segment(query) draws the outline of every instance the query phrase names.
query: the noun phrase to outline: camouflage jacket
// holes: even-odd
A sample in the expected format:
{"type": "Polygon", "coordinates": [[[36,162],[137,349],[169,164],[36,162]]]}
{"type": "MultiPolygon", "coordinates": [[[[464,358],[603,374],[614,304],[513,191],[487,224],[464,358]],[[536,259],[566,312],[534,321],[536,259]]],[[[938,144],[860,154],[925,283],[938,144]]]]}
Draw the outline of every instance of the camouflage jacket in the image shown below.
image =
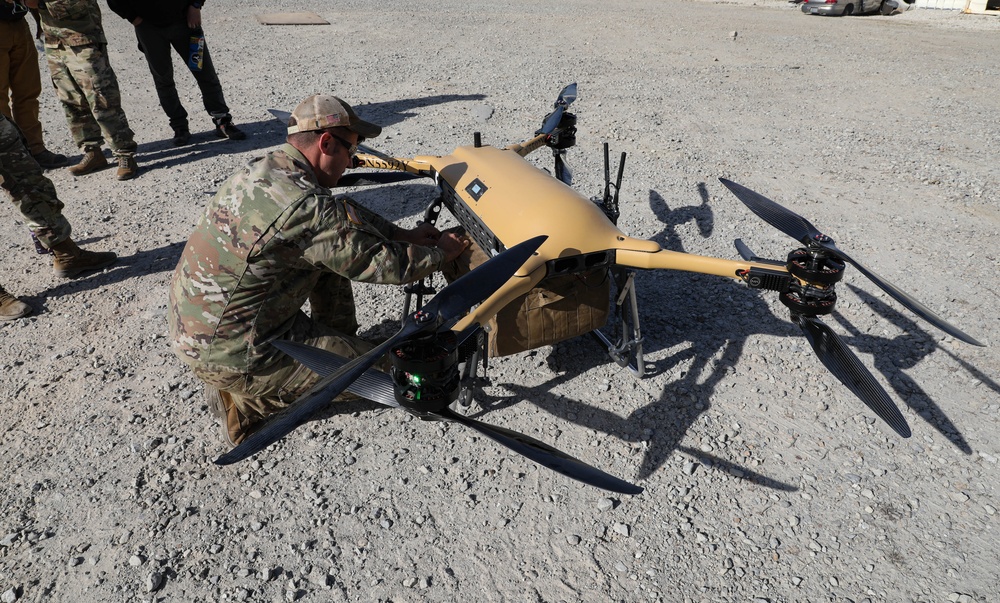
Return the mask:
{"type": "Polygon", "coordinates": [[[97,0],[46,0],[39,3],[38,11],[45,40],[45,46],[51,48],[81,46],[93,44],[105,44],[106,40],[103,29],[101,12],[97,0]]]}
{"type": "Polygon", "coordinates": [[[170,293],[169,324],[174,350],[184,362],[213,370],[252,372],[280,359],[280,353],[268,343],[286,333],[321,276],[328,271],[356,281],[389,284],[411,283],[439,269],[445,258],[441,250],[389,240],[396,227],[378,215],[319,185],[310,164],[294,147],[287,145],[251,162],[222,185],[190,237],[173,276],[170,293]]]}

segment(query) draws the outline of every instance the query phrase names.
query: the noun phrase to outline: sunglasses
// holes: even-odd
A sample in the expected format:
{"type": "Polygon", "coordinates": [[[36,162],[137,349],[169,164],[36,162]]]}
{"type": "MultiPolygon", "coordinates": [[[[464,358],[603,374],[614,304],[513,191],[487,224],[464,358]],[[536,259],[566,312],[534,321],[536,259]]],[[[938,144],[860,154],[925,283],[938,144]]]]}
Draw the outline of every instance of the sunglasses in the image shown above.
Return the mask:
{"type": "Polygon", "coordinates": [[[333,139],[335,140],[348,150],[349,157],[354,157],[358,150],[360,144],[354,144],[338,136],[328,132],[333,139]]]}

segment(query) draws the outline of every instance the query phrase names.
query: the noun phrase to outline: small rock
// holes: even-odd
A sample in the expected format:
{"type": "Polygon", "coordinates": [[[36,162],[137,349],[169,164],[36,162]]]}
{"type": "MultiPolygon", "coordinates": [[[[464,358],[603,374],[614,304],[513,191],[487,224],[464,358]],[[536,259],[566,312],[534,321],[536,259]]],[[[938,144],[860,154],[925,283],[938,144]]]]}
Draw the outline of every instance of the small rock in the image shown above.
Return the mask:
{"type": "Polygon", "coordinates": [[[133,567],[137,567],[143,564],[143,560],[140,556],[136,555],[132,555],[128,560],[128,564],[133,567]]]}
{"type": "Polygon", "coordinates": [[[159,589],[163,582],[163,575],[158,572],[151,572],[147,577],[145,582],[145,586],[146,592],[153,592],[159,589]]]}
{"type": "Polygon", "coordinates": [[[581,540],[580,536],[573,534],[566,536],[566,538],[567,542],[571,545],[575,545],[580,544],[581,540]]]}
{"type": "Polygon", "coordinates": [[[598,501],[597,506],[598,510],[602,511],[606,511],[614,506],[614,501],[609,498],[603,498],[598,501]]]}
{"type": "Polygon", "coordinates": [[[621,535],[626,537],[630,536],[630,528],[628,525],[621,523],[617,523],[612,527],[613,531],[621,535]]]}
{"type": "Polygon", "coordinates": [[[5,603],[14,603],[18,600],[18,596],[16,592],[12,587],[4,592],[0,596],[0,602],[5,603]]]}

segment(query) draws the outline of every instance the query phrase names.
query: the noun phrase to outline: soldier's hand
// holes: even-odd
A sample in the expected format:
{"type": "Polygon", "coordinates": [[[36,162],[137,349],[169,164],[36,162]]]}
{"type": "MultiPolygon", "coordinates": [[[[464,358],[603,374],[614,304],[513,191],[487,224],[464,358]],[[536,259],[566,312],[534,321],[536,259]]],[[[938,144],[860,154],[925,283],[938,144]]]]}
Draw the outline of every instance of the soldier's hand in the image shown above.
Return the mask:
{"type": "Polygon", "coordinates": [[[23,0],[23,3],[27,8],[37,10],[38,8],[38,0],[23,0]]]}
{"type": "Polygon", "coordinates": [[[201,18],[201,10],[192,6],[189,6],[187,12],[187,20],[189,28],[194,29],[200,29],[202,21],[201,18]]]}
{"type": "Polygon", "coordinates": [[[432,247],[436,246],[438,238],[441,233],[431,224],[421,222],[413,229],[409,229],[397,228],[394,237],[397,240],[417,245],[428,247],[432,247]]]}
{"type": "Polygon", "coordinates": [[[449,262],[458,258],[470,244],[468,239],[459,236],[454,233],[449,232],[441,234],[437,241],[437,247],[444,251],[445,255],[445,260],[449,262]]]}

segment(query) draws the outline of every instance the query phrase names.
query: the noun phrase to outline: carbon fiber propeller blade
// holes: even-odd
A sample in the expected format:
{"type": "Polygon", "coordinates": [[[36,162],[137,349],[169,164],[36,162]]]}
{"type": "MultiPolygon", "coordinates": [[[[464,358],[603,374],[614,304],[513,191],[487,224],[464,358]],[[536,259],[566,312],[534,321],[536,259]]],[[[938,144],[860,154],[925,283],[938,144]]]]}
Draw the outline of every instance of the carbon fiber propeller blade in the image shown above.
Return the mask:
{"type": "Polygon", "coordinates": [[[583,462],[545,443],[515,431],[483,423],[456,413],[447,408],[434,413],[444,419],[460,423],[474,430],[517,453],[539,464],[565,476],[602,489],[620,493],[634,495],[642,492],[643,488],[620,479],[583,462]]]}
{"type": "Polygon", "coordinates": [[[216,459],[215,464],[226,465],[243,460],[265,448],[288,434],[345,390],[395,344],[419,333],[433,329],[458,316],[499,289],[538,248],[547,237],[543,235],[523,242],[501,253],[450,284],[424,306],[420,313],[436,318],[419,323],[410,315],[396,334],[369,352],[353,360],[321,380],[312,388],[283,410],[271,416],[261,427],[233,449],[216,459]]]}
{"type": "Polygon", "coordinates": [[[559,124],[566,109],[577,98],[577,83],[572,83],[564,88],[560,93],[555,103],[555,109],[546,119],[541,128],[537,133],[540,134],[550,134],[559,124]]]}
{"type": "Polygon", "coordinates": [[[752,211],[769,224],[807,246],[817,237],[823,237],[822,233],[812,225],[809,221],[758,193],[729,180],[720,177],[720,182],[725,186],[742,202],[752,211]]]}
{"type": "Polygon", "coordinates": [[[833,375],[860,399],[898,434],[905,438],[910,437],[911,431],[903,416],[882,387],[868,370],[828,325],[813,317],[794,316],[820,360],[833,375]]]}
{"type": "MultiPolygon", "coordinates": [[[[596,487],[625,494],[640,494],[643,489],[608,474],[533,438],[508,429],[479,422],[446,409],[436,414],[443,419],[460,423],[543,466],[569,477],[596,487]]],[[[272,344],[320,375],[328,375],[349,362],[348,360],[334,353],[301,343],[281,340],[272,344]]],[[[387,374],[369,369],[347,388],[349,392],[377,403],[393,407],[399,406],[394,397],[392,381],[387,374]]]]}
{"type": "Polygon", "coordinates": [[[462,316],[473,306],[480,303],[495,292],[514,275],[527,259],[531,257],[548,237],[543,234],[511,247],[448,285],[423,306],[423,311],[438,315],[439,324],[447,323],[462,316]]]}
{"type": "MultiPolygon", "coordinates": [[[[276,347],[322,377],[326,377],[348,363],[349,359],[329,351],[302,343],[285,340],[279,340],[271,343],[276,347]]],[[[395,400],[392,381],[383,373],[373,370],[367,370],[355,382],[349,385],[346,391],[350,393],[389,407],[398,408],[400,404],[395,400]]]]}
{"type": "Polygon", "coordinates": [[[968,344],[984,347],[984,344],[945,320],[923,304],[915,299],[869,269],[849,256],[834,245],[832,239],[821,245],[830,251],[844,261],[854,266],[860,272],[894,299],[918,316],[946,333],[968,344]]]}
{"type": "Polygon", "coordinates": [[[985,345],[948,322],[918,301],[879,276],[838,248],[832,239],[821,232],[806,219],[754,191],[726,179],[720,178],[721,182],[751,210],[769,224],[807,246],[818,246],[841,260],[854,266],[865,276],[895,300],[921,318],[948,334],[964,342],[978,346],[985,345]]]}
{"type": "Polygon", "coordinates": [[[563,154],[561,153],[555,155],[555,174],[556,178],[568,186],[572,186],[573,177],[573,173],[571,168],[567,161],[563,158],[563,154]]]}

